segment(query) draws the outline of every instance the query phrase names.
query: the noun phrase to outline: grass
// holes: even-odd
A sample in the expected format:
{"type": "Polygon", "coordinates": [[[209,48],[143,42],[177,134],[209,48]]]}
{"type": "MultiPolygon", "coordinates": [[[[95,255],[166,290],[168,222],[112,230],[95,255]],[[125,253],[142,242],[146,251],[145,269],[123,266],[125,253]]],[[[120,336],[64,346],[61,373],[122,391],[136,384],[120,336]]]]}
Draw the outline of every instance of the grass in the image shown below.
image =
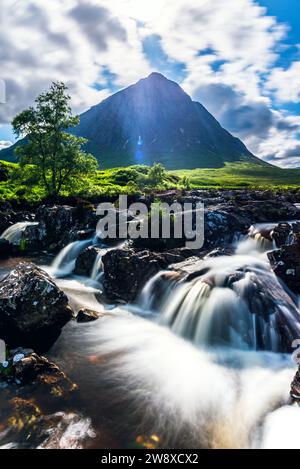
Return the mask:
{"type": "Polygon", "coordinates": [[[191,188],[248,188],[252,189],[281,188],[300,188],[300,169],[283,169],[272,166],[262,166],[250,163],[229,163],[222,168],[212,169],[178,170],[171,172],[179,178],[188,178],[191,188]]]}
{"type": "MultiPolygon", "coordinates": [[[[99,198],[115,198],[120,194],[132,195],[137,193],[150,192],[155,189],[159,190],[177,188],[182,189],[191,188],[221,188],[236,189],[240,188],[257,189],[272,189],[276,190],[287,189],[300,189],[300,169],[282,169],[270,166],[262,166],[250,163],[230,163],[221,168],[213,169],[175,170],[166,172],[163,183],[156,187],[149,179],[149,167],[142,165],[96,171],[92,176],[88,176],[70,188],[65,188],[61,195],[65,197],[73,196],[93,200],[99,198]]],[[[46,196],[44,189],[35,179],[33,168],[29,166],[25,171],[20,169],[19,164],[0,162],[0,200],[9,200],[19,202],[34,203],[42,201],[46,196]]]]}

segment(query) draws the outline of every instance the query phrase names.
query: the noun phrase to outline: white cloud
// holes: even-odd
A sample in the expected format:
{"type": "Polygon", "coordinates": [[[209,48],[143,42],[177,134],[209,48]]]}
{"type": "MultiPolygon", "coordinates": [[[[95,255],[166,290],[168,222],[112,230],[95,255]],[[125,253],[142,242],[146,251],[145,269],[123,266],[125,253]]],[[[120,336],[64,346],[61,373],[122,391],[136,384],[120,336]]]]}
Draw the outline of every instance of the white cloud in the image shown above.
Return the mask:
{"type": "Polygon", "coordinates": [[[6,104],[0,106],[0,123],[8,123],[16,113],[32,103],[37,94],[49,87],[51,81],[58,80],[65,81],[69,87],[75,110],[81,111],[107,97],[110,92],[105,74],[107,70],[116,75],[116,84],[120,86],[128,85],[134,80],[150,72],[150,68],[142,52],[142,46],[139,40],[135,21],[129,18],[118,17],[105,6],[105,2],[92,0],[53,0],[49,2],[41,2],[37,0],[29,0],[25,2],[13,2],[9,0],[2,0],[1,13],[6,20],[1,24],[0,37],[1,49],[0,53],[1,67],[1,78],[5,81],[7,94],[6,104]],[[102,83],[104,89],[99,90],[92,85],[102,83]]]}
{"type": "Polygon", "coordinates": [[[12,144],[12,142],[10,141],[6,141],[0,140],[0,150],[2,150],[2,149],[10,147],[12,144]]]}
{"type": "Polygon", "coordinates": [[[275,95],[277,100],[281,102],[300,102],[300,61],[296,61],[291,64],[289,68],[285,69],[281,68],[275,68],[271,73],[268,81],[266,85],[269,90],[273,91],[275,95]]]}
{"type": "Polygon", "coordinates": [[[295,156],[288,156],[288,150],[298,143],[299,122],[295,123],[297,116],[292,116],[272,110],[273,95],[282,102],[298,100],[300,88],[299,82],[300,62],[296,62],[287,70],[274,68],[286,31],[286,26],[281,25],[253,0],[54,0],[50,2],[2,0],[1,12],[5,20],[0,31],[0,43],[1,77],[5,80],[7,92],[7,103],[0,106],[0,124],[9,122],[16,113],[32,103],[37,94],[48,87],[53,80],[64,80],[69,87],[75,112],[80,112],[99,102],[111,93],[111,78],[115,87],[125,87],[151,72],[151,68],[143,49],[143,39],[154,34],[160,38],[161,46],[169,59],[183,64],[186,76],[181,84],[194,98],[202,101],[228,130],[245,140],[251,151],[265,158],[272,156],[278,160],[294,161],[295,156]]]}

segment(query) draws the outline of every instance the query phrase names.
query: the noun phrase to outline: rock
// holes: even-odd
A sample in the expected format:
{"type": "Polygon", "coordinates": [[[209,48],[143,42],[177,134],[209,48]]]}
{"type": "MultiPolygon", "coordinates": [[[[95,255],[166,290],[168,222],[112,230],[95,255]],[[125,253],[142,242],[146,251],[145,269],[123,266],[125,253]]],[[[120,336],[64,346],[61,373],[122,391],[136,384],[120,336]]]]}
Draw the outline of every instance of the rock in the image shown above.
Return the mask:
{"type": "Polygon", "coordinates": [[[91,276],[93,270],[94,264],[99,254],[105,254],[107,250],[94,246],[90,246],[80,253],[76,260],[75,267],[75,274],[84,276],[89,277],[91,276]]]}
{"type": "Polygon", "coordinates": [[[204,259],[217,257],[224,256],[230,256],[234,255],[235,251],[235,249],[232,245],[228,245],[230,246],[219,247],[208,253],[204,258],[204,259]]]}
{"type": "Polygon", "coordinates": [[[47,206],[42,206],[38,208],[36,215],[36,219],[39,223],[40,240],[42,239],[44,245],[48,245],[52,243],[58,243],[72,228],[75,224],[75,208],[67,206],[55,206],[51,207],[47,206]]]}
{"type": "Polygon", "coordinates": [[[176,272],[182,278],[183,278],[190,275],[194,275],[195,272],[198,276],[198,271],[201,271],[203,262],[203,259],[198,257],[191,257],[181,262],[173,265],[169,265],[169,269],[176,272]]]}
{"type": "Polygon", "coordinates": [[[92,322],[98,319],[101,315],[100,313],[87,309],[83,309],[79,311],[76,317],[77,322],[80,323],[85,323],[92,322]]]}
{"type": "Polygon", "coordinates": [[[272,251],[268,253],[268,257],[272,268],[274,272],[287,286],[290,290],[296,294],[300,294],[300,246],[295,244],[293,245],[283,246],[278,250],[272,251]]]}
{"type": "Polygon", "coordinates": [[[104,268],[104,286],[105,292],[108,298],[113,301],[119,301],[132,302],[136,297],[147,281],[161,270],[167,267],[168,263],[162,254],[150,252],[149,250],[137,251],[133,249],[116,249],[108,251],[103,257],[102,260],[104,268]]]}
{"type": "Polygon", "coordinates": [[[20,250],[25,251],[38,251],[43,249],[44,247],[44,233],[39,224],[35,224],[37,225],[28,225],[23,232],[21,236],[20,246],[20,250]]]}
{"type": "Polygon", "coordinates": [[[21,263],[6,277],[0,283],[0,337],[10,345],[21,345],[36,348],[39,350],[45,350],[52,344],[59,334],[62,327],[72,318],[72,312],[68,304],[68,298],[56,285],[47,273],[33,264],[29,263],[21,263]]]}
{"type": "Polygon", "coordinates": [[[6,366],[0,365],[0,379],[9,383],[15,383],[19,385],[26,385],[30,383],[35,383],[42,387],[44,392],[61,397],[67,397],[68,394],[77,388],[75,384],[71,382],[58,366],[44,357],[37,354],[32,350],[19,347],[19,348],[9,351],[7,357],[6,366]]]}
{"type": "Polygon", "coordinates": [[[271,233],[271,237],[275,242],[277,247],[279,248],[285,245],[291,232],[292,232],[292,227],[290,224],[286,223],[280,223],[273,229],[271,233]]]}
{"type": "Polygon", "coordinates": [[[66,205],[60,206],[44,206],[39,207],[36,214],[36,220],[39,224],[37,229],[38,233],[35,236],[44,248],[51,245],[56,246],[56,250],[61,249],[70,243],[79,240],[88,239],[93,237],[95,230],[98,218],[92,205],[85,206],[81,205],[74,207],[66,205]]]}
{"type": "Polygon", "coordinates": [[[7,239],[0,238],[0,259],[6,258],[11,254],[12,250],[12,246],[7,239]]]}
{"type": "Polygon", "coordinates": [[[276,199],[272,199],[268,200],[255,200],[250,203],[246,202],[240,206],[243,211],[251,220],[251,224],[262,222],[275,222],[283,220],[295,220],[300,218],[300,210],[295,207],[294,204],[276,199]]]}
{"type": "Polygon", "coordinates": [[[9,401],[7,417],[6,421],[1,425],[0,442],[2,449],[76,449],[87,448],[92,442],[96,435],[91,423],[91,420],[73,412],[64,413],[60,412],[44,415],[41,408],[34,398],[27,398],[15,397],[9,401]]]}
{"type": "Polygon", "coordinates": [[[227,206],[224,208],[218,208],[215,210],[206,210],[205,215],[205,230],[204,235],[205,237],[204,248],[209,248],[231,243],[237,234],[246,234],[251,224],[250,219],[241,211],[237,209],[235,211],[234,207],[227,206]]]}
{"type": "Polygon", "coordinates": [[[300,366],[299,366],[295,376],[291,384],[291,388],[290,393],[292,400],[295,401],[299,402],[300,400],[300,366]]]}
{"type": "Polygon", "coordinates": [[[4,232],[4,231],[12,225],[13,225],[13,216],[12,211],[6,211],[8,212],[0,211],[0,237],[4,232]]]}
{"type": "Polygon", "coordinates": [[[76,232],[76,235],[74,241],[79,240],[79,241],[84,240],[92,239],[95,234],[95,230],[93,229],[88,229],[86,230],[80,230],[76,232]]]}

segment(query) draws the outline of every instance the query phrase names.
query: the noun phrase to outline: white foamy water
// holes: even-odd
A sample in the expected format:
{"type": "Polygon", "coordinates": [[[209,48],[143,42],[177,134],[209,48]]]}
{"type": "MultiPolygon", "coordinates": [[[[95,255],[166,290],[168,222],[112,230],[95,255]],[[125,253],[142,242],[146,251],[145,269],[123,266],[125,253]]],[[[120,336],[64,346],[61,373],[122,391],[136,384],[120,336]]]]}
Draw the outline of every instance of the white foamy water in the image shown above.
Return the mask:
{"type": "Polygon", "coordinates": [[[93,243],[93,238],[88,240],[78,241],[71,243],[61,250],[60,252],[54,260],[52,264],[51,268],[55,276],[66,276],[70,275],[73,271],[75,267],[76,260],[79,255],[82,251],[93,243]]]}
{"type": "MultiPolygon", "coordinates": [[[[188,278],[181,279],[166,272],[160,273],[147,284],[140,296],[135,312],[142,308],[158,314],[143,318],[124,310],[117,309],[92,324],[67,329],[53,350],[54,355],[68,357],[64,365],[67,371],[69,357],[76,356],[76,365],[70,367],[82,392],[82,398],[91,415],[97,414],[99,405],[116,430],[130,437],[132,442],[137,435],[157,435],[162,448],[299,448],[296,436],[300,414],[300,408],[290,405],[289,390],[296,368],[289,354],[278,353],[285,347],[289,347],[293,339],[300,337],[299,314],[295,300],[271,272],[264,250],[268,248],[257,235],[248,246],[239,244],[236,255],[210,258],[202,262],[200,271],[188,278]]],[[[93,310],[97,307],[99,291],[84,279],[58,280],[76,306],[89,305],[93,310]]]]}
{"type": "Polygon", "coordinates": [[[22,237],[22,235],[25,230],[28,226],[34,226],[39,224],[35,222],[19,222],[15,224],[14,224],[4,231],[0,237],[5,239],[9,241],[10,243],[15,245],[19,245],[22,237]]]}
{"type": "MultiPolygon", "coordinates": [[[[94,401],[100,393],[102,405],[106,407],[109,415],[113,415],[115,402],[121,399],[122,409],[118,411],[117,425],[124,427],[124,431],[147,435],[156,434],[160,439],[162,447],[235,448],[251,448],[269,445],[270,437],[264,435],[262,430],[269,415],[289,402],[289,385],[296,370],[289,356],[265,352],[245,352],[229,349],[201,350],[174,334],[167,328],[141,318],[120,312],[85,327],[84,334],[74,331],[65,339],[64,346],[68,345],[66,352],[80,349],[83,355],[82,362],[77,360],[77,372],[83,381],[79,384],[84,385],[83,369],[87,375],[88,399],[94,401]]],[[[284,437],[285,429],[278,427],[277,431],[284,437]]]]}

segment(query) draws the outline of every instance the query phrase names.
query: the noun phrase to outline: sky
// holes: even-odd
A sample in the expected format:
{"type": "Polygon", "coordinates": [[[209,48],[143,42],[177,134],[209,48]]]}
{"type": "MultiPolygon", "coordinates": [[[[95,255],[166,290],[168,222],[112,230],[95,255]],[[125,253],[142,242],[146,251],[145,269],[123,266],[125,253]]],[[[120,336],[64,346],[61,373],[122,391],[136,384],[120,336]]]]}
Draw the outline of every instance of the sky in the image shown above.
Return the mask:
{"type": "Polygon", "coordinates": [[[15,139],[9,122],[17,113],[33,104],[36,96],[49,87],[52,81],[59,80],[67,82],[72,100],[74,112],[79,113],[98,103],[111,94],[156,71],[178,82],[193,99],[201,102],[219,121],[230,132],[243,140],[252,152],[266,161],[285,168],[300,167],[300,15],[299,0],[80,0],[52,0],[48,3],[37,0],[1,0],[0,23],[0,149],[9,146],[15,139]],[[1,104],[1,87],[6,87],[6,102],[1,104]]]}

